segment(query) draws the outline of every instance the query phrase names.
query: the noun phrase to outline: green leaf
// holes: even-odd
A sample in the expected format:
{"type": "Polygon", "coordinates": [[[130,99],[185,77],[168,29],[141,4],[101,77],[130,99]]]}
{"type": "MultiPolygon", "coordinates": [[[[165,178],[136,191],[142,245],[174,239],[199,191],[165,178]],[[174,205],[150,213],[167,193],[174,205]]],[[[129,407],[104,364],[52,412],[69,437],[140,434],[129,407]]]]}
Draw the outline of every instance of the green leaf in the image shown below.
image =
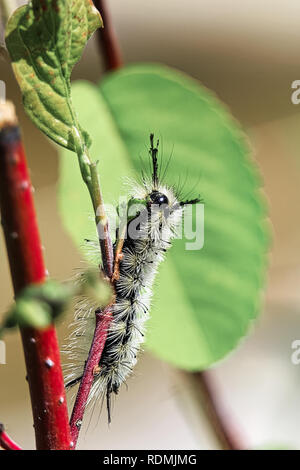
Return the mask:
{"type": "MultiPolygon", "coordinates": [[[[166,182],[181,185],[187,174],[187,182],[183,192],[196,196],[200,193],[205,203],[205,236],[204,249],[197,251],[186,251],[185,240],[177,240],[161,267],[157,280],[147,339],[147,347],[161,358],[179,367],[191,370],[205,369],[234,349],[247,332],[251,322],[259,313],[261,292],[264,284],[269,233],[266,217],[266,206],[260,189],[261,183],[258,171],[251,157],[247,141],[239,126],[213,95],[195,81],[180,73],[159,65],[133,65],[107,76],[98,88],[85,82],[74,85],[74,101],[80,112],[80,118],[92,135],[94,143],[91,152],[99,164],[105,202],[118,202],[123,177],[132,176],[134,168],[139,176],[143,166],[147,168],[149,133],[154,132],[160,137],[164,168],[172,155],[166,174],[166,182]]],[[[76,167],[68,160],[66,152],[61,152],[60,203],[63,221],[78,246],[82,247],[84,238],[94,233],[87,216],[92,210],[76,167]]]]}
{"type": "Polygon", "coordinates": [[[113,292],[109,282],[103,277],[99,276],[99,268],[90,268],[81,274],[80,283],[75,283],[62,284],[54,280],[49,280],[42,284],[33,284],[26,287],[20,292],[13,307],[9,310],[3,323],[0,327],[0,337],[6,329],[13,328],[17,326],[24,327],[43,328],[47,326],[59,317],[66,309],[74,296],[82,295],[99,305],[99,307],[103,307],[112,301],[113,292]]]}
{"type": "Polygon", "coordinates": [[[51,313],[51,319],[55,319],[63,313],[66,309],[74,294],[74,288],[66,284],[62,284],[54,280],[49,280],[44,283],[36,285],[30,285],[24,289],[20,295],[22,299],[35,300],[47,305],[51,313]]]}
{"type": "Polygon", "coordinates": [[[14,305],[7,314],[3,324],[0,328],[0,335],[6,329],[13,328],[17,326],[23,327],[44,328],[65,311],[72,297],[75,293],[74,287],[61,284],[53,280],[49,280],[42,284],[33,284],[26,287],[21,291],[17,297],[14,305]]]}
{"type": "Polygon", "coordinates": [[[51,324],[52,321],[51,310],[48,304],[33,298],[22,297],[18,299],[15,305],[9,313],[4,328],[12,328],[17,325],[21,327],[44,328],[51,324]]]}
{"type": "Polygon", "coordinates": [[[56,0],[34,0],[28,4],[18,9],[10,18],[6,30],[6,44],[11,57],[14,72],[22,92],[24,107],[29,116],[37,126],[41,130],[49,137],[59,144],[71,150],[76,151],[75,139],[81,138],[87,146],[91,143],[88,134],[80,127],[71,101],[70,90],[70,78],[73,67],[79,61],[86,43],[95,30],[102,25],[102,20],[98,11],[90,0],[74,0],[70,1],[56,0]]]}

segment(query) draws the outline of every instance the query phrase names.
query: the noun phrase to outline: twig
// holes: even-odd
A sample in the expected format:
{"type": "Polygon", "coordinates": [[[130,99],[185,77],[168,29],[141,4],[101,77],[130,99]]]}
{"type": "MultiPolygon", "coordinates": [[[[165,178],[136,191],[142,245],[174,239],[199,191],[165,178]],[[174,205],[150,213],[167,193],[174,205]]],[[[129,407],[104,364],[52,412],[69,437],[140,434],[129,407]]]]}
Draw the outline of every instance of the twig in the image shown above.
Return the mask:
{"type": "Polygon", "coordinates": [[[11,439],[5,431],[3,424],[0,423],[0,447],[5,450],[22,450],[22,448],[16,443],[11,439]]]}
{"type": "Polygon", "coordinates": [[[99,372],[99,363],[106,341],[108,328],[111,321],[111,309],[109,305],[103,312],[96,313],[96,326],[94,336],[84,371],[83,377],[80,384],[73,410],[70,422],[71,434],[72,440],[76,446],[84,414],[93,382],[95,377],[99,372]]]}
{"type": "MultiPolygon", "coordinates": [[[[27,285],[44,282],[47,275],[44,264],[41,245],[36,218],[31,185],[24,150],[12,105],[5,103],[0,105],[0,205],[2,221],[14,290],[16,295],[27,285]]],[[[55,327],[51,325],[45,329],[22,328],[21,332],[27,370],[27,375],[31,398],[37,449],[70,449],[71,443],[68,416],[60,358],[59,350],[55,327]]]]}
{"type": "Polygon", "coordinates": [[[111,279],[113,274],[113,267],[114,259],[113,248],[111,239],[110,234],[108,221],[107,217],[105,213],[105,209],[100,186],[99,178],[96,165],[95,163],[92,163],[90,167],[91,175],[91,182],[89,188],[94,208],[95,214],[95,220],[97,228],[100,244],[102,256],[103,267],[105,272],[109,279],[111,279]]]}
{"type": "Polygon", "coordinates": [[[98,39],[98,43],[100,50],[104,57],[105,65],[107,71],[111,71],[120,68],[123,64],[121,52],[119,45],[112,22],[110,13],[107,7],[105,0],[94,0],[94,4],[99,11],[101,15],[103,20],[104,28],[100,28],[97,33],[98,39]]]}
{"type": "Polygon", "coordinates": [[[210,371],[202,372],[189,373],[189,375],[192,379],[196,387],[194,390],[201,404],[202,408],[206,415],[209,424],[213,431],[215,436],[217,439],[222,450],[241,450],[246,449],[246,447],[240,438],[240,434],[233,424],[231,417],[224,413],[224,409],[221,405],[218,397],[218,393],[215,389],[210,376],[210,371]]]}

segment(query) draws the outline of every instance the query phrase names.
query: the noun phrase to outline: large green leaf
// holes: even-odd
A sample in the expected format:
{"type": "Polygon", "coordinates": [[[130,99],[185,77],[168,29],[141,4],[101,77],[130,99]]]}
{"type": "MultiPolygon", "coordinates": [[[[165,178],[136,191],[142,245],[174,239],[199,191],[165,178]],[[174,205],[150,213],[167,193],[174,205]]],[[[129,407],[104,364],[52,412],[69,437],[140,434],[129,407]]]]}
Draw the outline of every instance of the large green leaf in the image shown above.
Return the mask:
{"type": "MultiPolygon", "coordinates": [[[[73,91],[80,118],[93,137],[92,155],[98,159],[104,195],[107,202],[116,201],[121,191],[121,185],[123,176],[132,176],[132,168],[136,169],[138,174],[147,161],[147,153],[149,133],[154,132],[161,138],[164,166],[172,153],[166,179],[174,185],[188,173],[185,192],[195,187],[192,195],[202,194],[205,202],[205,247],[199,251],[186,251],[185,240],[177,240],[162,266],[157,280],[146,344],[155,354],[177,366],[191,370],[204,369],[232,350],[246,333],[250,323],[258,313],[266,266],[266,254],[269,236],[266,221],[266,207],[260,191],[260,176],[249,154],[249,147],[238,125],[211,93],[183,74],[158,65],[134,65],[107,76],[98,88],[85,82],[76,84],[73,91]]],[[[78,246],[82,246],[83,238],[91,235],[92,227],[87,227],[87,215],[89,211],[89,201],[75,164],[61,151],[60,202],[64,223],[78,246]]]]}
{"type": "Polygon", "coordinates": [[[10,54],[15,75],[21,88],[25,110],[36,125],[49,137],[61,145],[72,150],[76,150],[74,140],[80,135],[88,146],[90,141],[88,136],[78,123],[75,111],[72,105],[70,93],[70,78],[73,67],[80,59],[84,48],[89,38],[98,27],[102,26],[102,20],[98,11],[90,0],[74,0],[70,1],[58,0],[35,0],[16,10],[10,18],[6,30],[6,44],[10,54]]]}

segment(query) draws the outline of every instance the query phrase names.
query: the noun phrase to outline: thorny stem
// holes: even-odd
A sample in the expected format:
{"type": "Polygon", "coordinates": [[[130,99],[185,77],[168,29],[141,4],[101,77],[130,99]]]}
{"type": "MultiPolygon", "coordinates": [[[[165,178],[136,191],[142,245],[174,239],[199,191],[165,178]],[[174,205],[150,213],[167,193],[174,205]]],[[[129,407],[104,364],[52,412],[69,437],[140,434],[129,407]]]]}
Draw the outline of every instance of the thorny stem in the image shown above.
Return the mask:
{"type": "MultiPolygon", "coordinates": [[[[14,290],[16,295],[25,287],[31,284],[39,284],[44,282],[47,276],[45,268],[33,201],[32,188],[28,172],[27,163],[13,106],[9,103],[1,103],[0,108],[0,205],[2,221],[10,267],[14,290]]],[[[60,361],[59,349],[55,327],[51,324],[46,329],[22,328],[21,333],[26,364],[33,414],[37,450],[48,449],[70,449],[71,443],[68,416],[63,378],[60,361]]]]}
{"type": "Polygon", "coordinates": [[[120,48],[111,18],[111,16],[105,0],[94,0],[94,4],[99,11],[101,15],[103,20],[104,28],[100,28],[97,33],[98,37],[99,51],[103,53],[105,66],[107,71],[111,71],[120,68],[123,64],[121,52],[120,48]]]}
{"type": "Polygon", "coordinates": [[[5,450],[22,450],[22,449],[18,444],[13,441],[5,431],[3,424],[0,423],[0,447],[5,450]]]}
{"type": "Polygon", "coordinates": [[[204,412],[218,442],[222,450],[242,450],[247,448],[240,438],[240,434],[234,425],[230,416],[225,414],[223,405],[221,407],[220,399],[212,381],[210,371],[200,372],[190,373],[189,376],[193,384],[195,385],[194,390],[204,412]]]}

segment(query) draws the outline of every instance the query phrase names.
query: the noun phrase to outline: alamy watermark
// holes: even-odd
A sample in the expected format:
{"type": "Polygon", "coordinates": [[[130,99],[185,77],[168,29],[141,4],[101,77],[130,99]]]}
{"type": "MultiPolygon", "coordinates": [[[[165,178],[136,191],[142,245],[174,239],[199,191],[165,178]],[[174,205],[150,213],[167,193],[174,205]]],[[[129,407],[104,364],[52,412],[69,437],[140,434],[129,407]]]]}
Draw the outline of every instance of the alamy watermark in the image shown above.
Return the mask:
{"type": "MultiPolygon", "coordinates": [[[[202,249],[204,245],[204,204],[200,203],[194,204],[187,204],[182,207],[179,202],[172,205],[164,204],[148,204],[142,201],[132,203],[121,197],[119,201],[118,209],[114,206],[105,203],[106,214],[109,214],[109,222],[112,233],[121,232],[124,238],[130,238],[135,240],[148,238],[150,232],[155,237],[155,232],[160,232],[163,240],[164,235],[168,238],[168,234],[172,231],[172,238],[185,240],[185,249],[189,251],[202,249]],[[125,226],[126,228],[125,233],[123,233],[125,226]]],[[[99,239],[103,239],[105,235],[103,228],[103,222],[100,221],[97,226],[99,239]]],[[[98,213],[100,217],[101,212],[99,208],[98,213]]]]}
{"type": "Polygon", "coordinates": [[[6,364],[6,346],[4,341],[0,340],[0,365],[6,364]]]}
{"type": "Polygon", "coordinates": [[[6,86],[4,81],[0,80],[0,102],[3,101],[5,101],[6,97],[6,86]]]}
{"type": "Polygon", "coordinates": [[[291,348],[294,350],[291,355],[291,361],[293,365],[299,365],[300,363],[300,341],[299,339],[295,339],[291,344],[291,348]]]}
{"type": "Polygon", "coordinates": [[[294,80],[291,85],[291,88],[295,91],[293,91],[291,96],[291,100],[294,105],[296,105],[300,104],[300,80],[294,80]]]}

